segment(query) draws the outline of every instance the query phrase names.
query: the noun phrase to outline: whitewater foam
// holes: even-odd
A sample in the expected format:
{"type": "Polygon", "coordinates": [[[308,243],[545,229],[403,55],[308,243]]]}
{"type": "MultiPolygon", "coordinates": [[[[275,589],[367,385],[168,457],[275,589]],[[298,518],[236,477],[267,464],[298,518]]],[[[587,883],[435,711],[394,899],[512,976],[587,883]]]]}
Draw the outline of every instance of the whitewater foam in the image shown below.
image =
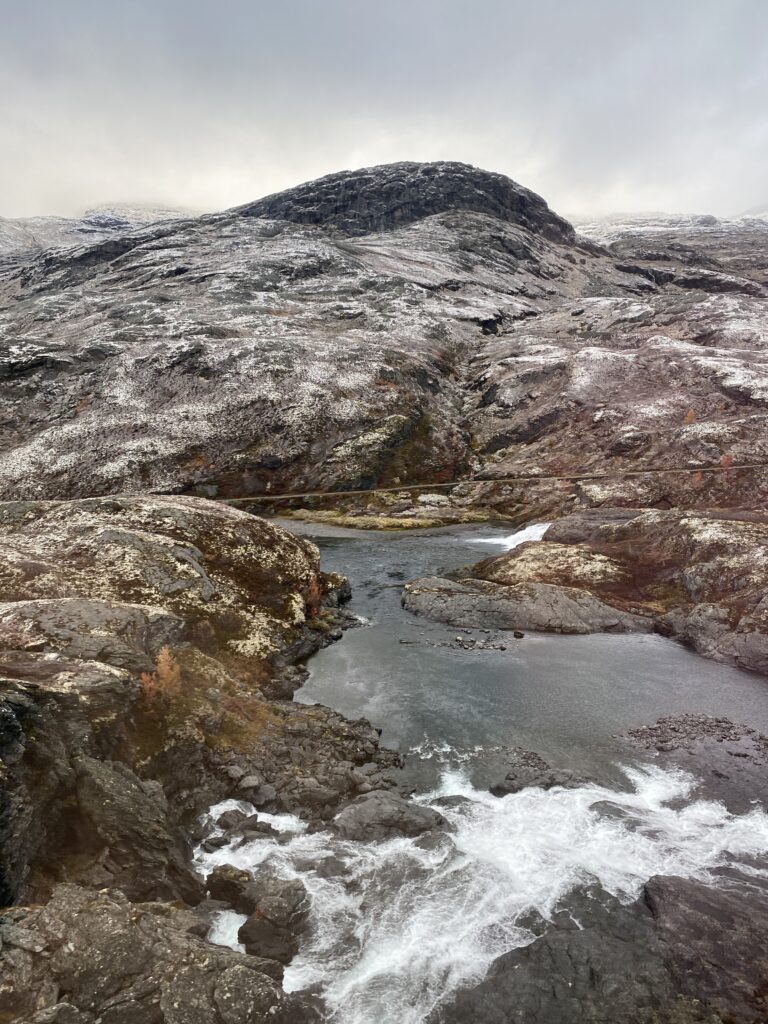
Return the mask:
{"type": "Polygon", "coordinates": [[[537,541],[542,539],[548,528],[552,525],[549,521],[545,523],[533,523],[510,535],[503,537],[477,538],[477,543],[496,545],[504,548],[510,550],[528,541],[537,541]]]}
{"type": "Polygon", "coordinates": [[[444,741],[435,740],[424,734],[422,740],[409,748],[406,755],[407,759],[416,758],[421,761],[430,761],[439,766],[444,772],[456,766],[465,764],[491,752],[504,749],[499,745],[490,746],[482,744],[476,744],[470,747],[459,747],[444,741]]]}
{"type": "MultiPolygon", "coordinates": [[[[292,992],[317,985],[324,996],[330,1020],[338,1024],[423,1024],[432,1009],[460,988],[480,982],[495,958],[535,939],[523,922],[534,912],[548,919],[576,887],[596,884],[623,901],[632,901],[651,876],[662,873],[709,881],[713,869],[739,858],[768,853],[768,816],[760,808],[739,816],[730,814],[722,804],[689,798],[695,781],[684,772],[650,767],[624,769],[631,787],[627,792],[591,784],[574,789],[527,789],[500,799],[474,788],[459,768],[445,774],[438,789],[419,798],[422,803],[437,805],[453,829],[428,843],[403,838],[375,844],[344,842],[329,832],[308,833],[299,819],[286,814],[269,818],[286,833],[279,842],[267,839],[197,855],[198,868],[205,873],[221,862],[252,870],[265,863],[284,877],[301,877],[311,898],[310,929],[285,976],[285,987],[292,992]],[[322,878],[305,864],[332,855],[341,858],[348,869],[343,877],[322,878]],[[447,806],[440,797],[464,797],[447,806]]],[[[210,940],[234,945],[241,917],[229,913],[216,921],[210,940]]],[[[215,818],[229,802],[212,810],[215,818]]]]}

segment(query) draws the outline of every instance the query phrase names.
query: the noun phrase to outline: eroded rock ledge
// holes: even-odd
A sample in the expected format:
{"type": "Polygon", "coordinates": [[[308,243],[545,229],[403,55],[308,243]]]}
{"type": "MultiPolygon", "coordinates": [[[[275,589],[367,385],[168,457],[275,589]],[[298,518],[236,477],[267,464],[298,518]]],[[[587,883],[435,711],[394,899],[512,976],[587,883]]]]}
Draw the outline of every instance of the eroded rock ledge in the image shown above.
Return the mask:
{"type": "Polygon", "coordinates": [[[310,1003],[283,995],[277,964],[206,944],[209,920],[202,879],[191,869],[191,824],[204,807],[229,796],[247,800],[261,810],[298,812],[313,822],[328,821],[348,800],[389,783],[380,773],[398,757],[378,749],[378,733],[366,721],[350,722],[330,710],[277,700],[303,677],[293,662],[336,636],[346,580],[322,573],[315,545],[253,517],[200,499],[129,496],[68,502],[16,502],[0,505],[0,905],[18,905],[0,913],[0,1000],[6,1020],[119,1023],[135,1012],[152,1022],[273,1020],[287,1024],[315,1018],[310,1003]]]}
{"type": "Polygon", "coordinates": [[[460,573],[460,579],[424,578],[409,582],[403,591],[403,605],[412,612],[459,626],[483,626],[564,633],[655,631],[680,639],[704,656],[768,674],[768,517],[764,512],[633,509],[594,509],[562,518],[550,527],[542,541],[529,542],[460,573]]]}

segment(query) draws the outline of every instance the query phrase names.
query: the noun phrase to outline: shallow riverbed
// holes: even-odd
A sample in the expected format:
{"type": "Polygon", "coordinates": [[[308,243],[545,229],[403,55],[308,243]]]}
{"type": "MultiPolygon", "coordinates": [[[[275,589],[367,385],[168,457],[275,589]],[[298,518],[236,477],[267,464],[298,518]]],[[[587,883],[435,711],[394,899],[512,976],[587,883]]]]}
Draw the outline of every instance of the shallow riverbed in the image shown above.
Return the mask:
{"type": "Polygon", "coordinates": [[[350,609],[366,623],[311,659],[309,681],[295,696],[298,701],[326,704],[350,717],[365,716],[382,731],[382,741],[408,755],[409,770],[422,788],[434,785],[439,768],[465,763],[475,784],[486,784],[504,761],[504,748],[518,746],[535,751],[555,766],[573,768],[601,781],[617,780],[616,761],[627,757],[627,747],[616,735],[666,714],[687,711],[726,716],[768,732],[768,683],[758,676],[704,659],[674,641],[655,635],[596,635],[569,637],[528,633],[522,640],[505,631],[460,630],[417,618],[400,608],[400,585],[419,575],[437,575],[507,549],[517,540],[537,535],[529,528],[514,538],[505,527],[473,526],[412,533],[372,533],[290,523],[290,528],[310,535],[321,548],[324,568],[348,575],[354,592],[350,609]],[[456,638],[484,643],[507,648],[463,650],[456,638]]]}

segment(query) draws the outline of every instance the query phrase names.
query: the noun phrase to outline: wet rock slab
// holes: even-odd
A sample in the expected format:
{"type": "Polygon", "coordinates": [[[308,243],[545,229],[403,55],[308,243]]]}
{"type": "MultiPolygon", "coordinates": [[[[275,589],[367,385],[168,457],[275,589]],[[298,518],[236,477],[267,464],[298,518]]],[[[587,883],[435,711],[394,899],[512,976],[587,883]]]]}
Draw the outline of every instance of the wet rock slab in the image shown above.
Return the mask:
{"type": "Polygon", "coordinates": [[[583,634],[597,632],[650,632],[653,625],[639,616],[617,610],[589,594],[575,588],[535,582],[508,587],[484,580],[471,578],[456,581],[429,577],[410,581],[403,590],[402,601],[404,607],[415,614],[456,626],[549,632],[563,634],[583,634]]]}
{"type": "Polygon", "coordinates": [[[506,757],[507,767],[505,774],[490,786],[490,792],[495,796],[505,796],[529,787],[541,788],[546,790],[555,787],[574,788],[584,784],[585,780],[570,769],[554,769],[536,753],[515,747],[506,757]]]}
{"type": "Polygon", "coordinates": [[[629,731],[626,738],[633,747],[648,751],[664,766],[680,767],[689,772],[695,783],[695,794],[700,797],[721,801],[734,813],[746,813],[759,804],[768,805],[768,737],[754,729],[726,718],[694,713],[686,713],[662,717],[652,724],[639,726],[629,731]]]}
{"type": "Polygon", "coordinates": [[[763,885],[754,886],[744,877],[729,889],[676,878],[655,877],[648,882],[640,899],[627,905],[598,890],[573,893],[562,910],[537,926],[540,934],[532,943],[498,958],[482,983],[459,994],[451,1004],[434,1012],[429,1024],[554,1024],[604,1024],[609,1021],[626,1024],[754,1024],[765,1019],[768,936],[768,906],[763,885]]]}

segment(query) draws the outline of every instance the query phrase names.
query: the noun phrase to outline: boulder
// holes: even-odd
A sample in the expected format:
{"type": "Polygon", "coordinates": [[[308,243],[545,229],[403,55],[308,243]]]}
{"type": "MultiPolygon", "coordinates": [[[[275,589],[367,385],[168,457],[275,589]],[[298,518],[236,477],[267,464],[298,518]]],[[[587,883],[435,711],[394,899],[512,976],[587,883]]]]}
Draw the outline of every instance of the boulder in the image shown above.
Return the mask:
{"type": "Polygon", "coordinates": [[[547,790],[556,787],[575,788],[583,784],[582,780],[570,770],[559,770],[553,769],[539,770],[521,767],[514,769],[507,773],[503,779],[491,785],[490,792],[494,795],[499,797],[518,792],[529,787],[539,788],[547,790]]]}
{"type": "Polygon", "coordinates": [[[216,867],[206,878],[206,889],[213,900],[222,901],[240,913],[250,913],[253,908],[252,902],[246,895],[246,891],[252,883],[252,876],[250,872],[233,866],[229,864],[224,864],[216,867]]]}
{"type": "Polygon", "coordinates": [[[235,828],[248,819],[249,815],[245,812],[240,810],[234,809],[224,813],[216,820],[216,826],[226,831],[235,828]]]}
{"type": "Polygon", "coordinates": [[[365,841],[384,840],[399,837],[414,837],[432,829],[447,828],[447,822],[441,814],[433,809],[408,801],[389,791],[376,790],[360,796],[345,807],[334,819],[334,826],[338,833],[346,839],[365,841]]]}
{"type": "Polygon", "coordinates": [[[249,954],[272,959],[284,964],[288,964],[297,951],[300,937],[305,928],[309,910],[306,888],[299,879],[285,879],[266,871],[258,873],[247,892],[251,906],[250,915],[238,931],[238,938],[249,954]]]}

